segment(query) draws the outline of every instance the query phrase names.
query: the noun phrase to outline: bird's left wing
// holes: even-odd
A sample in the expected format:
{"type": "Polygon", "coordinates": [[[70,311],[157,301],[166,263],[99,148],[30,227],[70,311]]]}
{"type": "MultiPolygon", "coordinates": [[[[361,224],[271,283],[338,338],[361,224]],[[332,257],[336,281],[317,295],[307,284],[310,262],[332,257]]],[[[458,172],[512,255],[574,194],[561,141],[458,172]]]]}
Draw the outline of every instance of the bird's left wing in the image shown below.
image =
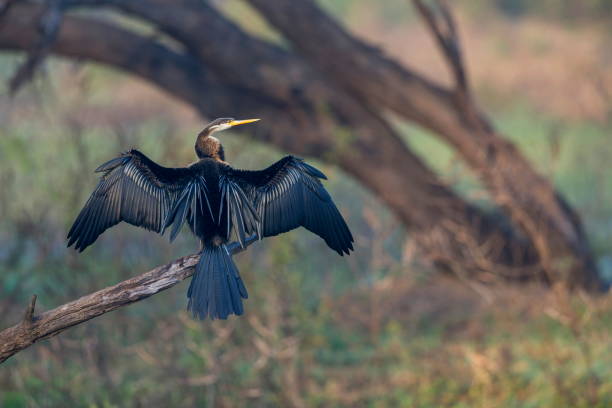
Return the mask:
{"type": "Polygon", "coordinates": [[[327,178],[322,172],[298,158],[291,156],[287,156],[264,170],[258,171],[237,170],[228,166],[226,170],[226,176],[239,185],[244,192],[250,199],[254,206],[260,223],[259,234],[263,237],[276,235],[303,226],[324,239],[328,246],[342,255],[353,249],[353,237],[345,221],[320,181],[327,178]]]}
{"type": "Polygon", "coordinates": [[[68,246],[74,245],[76,250],[81,251],[90,245],[107,229],[122,221],[157,232],[162,232],[169,212],[173,209],[179,196],[193,180],[193,176],[188,168],[167,168],[159,165],[137,150],[131,150],[101,165],[95,171],[103,173],[99,183],[76,219],[68,234],[68,246]]]}

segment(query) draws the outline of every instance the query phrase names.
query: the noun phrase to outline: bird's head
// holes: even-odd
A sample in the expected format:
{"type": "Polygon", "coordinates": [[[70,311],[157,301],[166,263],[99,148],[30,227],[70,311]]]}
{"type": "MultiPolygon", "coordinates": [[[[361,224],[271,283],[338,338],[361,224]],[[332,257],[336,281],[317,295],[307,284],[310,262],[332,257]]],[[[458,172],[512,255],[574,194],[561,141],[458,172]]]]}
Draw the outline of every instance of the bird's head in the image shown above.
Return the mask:
{"type": "Polygon", "coordinates": [[[202,130],[201,135],[209,136],[213,133],[231,128],[232,127],[239,125],[251,123],[261,119],[256,119],[236,120],[232,118],[218,118],[211,122],[202,130]]]}

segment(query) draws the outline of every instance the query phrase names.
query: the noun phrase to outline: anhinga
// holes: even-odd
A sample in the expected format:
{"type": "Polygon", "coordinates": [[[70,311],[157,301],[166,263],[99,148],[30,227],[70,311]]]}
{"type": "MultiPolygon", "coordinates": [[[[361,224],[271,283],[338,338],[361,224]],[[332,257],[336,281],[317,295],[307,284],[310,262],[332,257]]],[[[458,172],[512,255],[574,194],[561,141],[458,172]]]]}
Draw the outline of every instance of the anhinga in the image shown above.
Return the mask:
{"type": "Polygon", "coordinates": [[[199,160],[186,168],[168,168],[160,166],[137,150],[131,150],[101,165],[95,171],[103,173],[101,180],[76,219],[68,234],[69,245],[80,251],[92,244],[102,232],[122,221],[163,234],[166,228],[171,228],[170,240],[175,238],[185,221],[201,242],[201,255],[188,291],[188,309],[197,317],[226,318],[231,314],[243,314],[242,298],[247,298],[247,292],[232,258],[231,238],[238,240],[235,247],[243,248],[254,240],[276,235],[303,226],[323,238],[328,246],[342,255],[353,249],[353,238],[344,220],[319,179],[326,179],[325,175],[299,158],[287,156],[264,170],[254,171],[234,169],[226,163],[221,143],[212,134],[234,126],[253,122],[259,119],[239,120],[220,118],[210,123],[197,136],[195,150],[199,160]]]}

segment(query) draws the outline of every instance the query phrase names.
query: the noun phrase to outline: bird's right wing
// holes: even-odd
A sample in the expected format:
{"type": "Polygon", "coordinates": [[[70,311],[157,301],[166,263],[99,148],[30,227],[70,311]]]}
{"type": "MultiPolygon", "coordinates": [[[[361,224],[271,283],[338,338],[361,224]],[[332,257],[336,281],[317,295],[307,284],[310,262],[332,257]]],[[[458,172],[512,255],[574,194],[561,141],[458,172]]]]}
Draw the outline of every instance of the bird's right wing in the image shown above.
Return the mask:
{"type": "Polygon", "coordinates": [[[315,168],[297,157],[287,156],[276,163],[261,171],[236,170],[227,166],[227,177],[236,182],[253,203],[260,227],[259,236],[273,236],[302,226],[324,239],[328,246],[342,255],[353,250],[353,237],[346,223],[320,180],[326,179],[325,175],[315,168]]]}
{"type": "Polygon", "coordinates": [[[95,171],[103,173],[100,182],[77,217],[68,234],[68,246],[74,245],[76,250],[81,251],[90,245],[107,229],[122,221],[160,233],[165,226],[168,215],[175,207],[175,203],[194,177],[188,168],[168,168],[160,166],[137,150],[131,150],[101,165],[95,171]]]}

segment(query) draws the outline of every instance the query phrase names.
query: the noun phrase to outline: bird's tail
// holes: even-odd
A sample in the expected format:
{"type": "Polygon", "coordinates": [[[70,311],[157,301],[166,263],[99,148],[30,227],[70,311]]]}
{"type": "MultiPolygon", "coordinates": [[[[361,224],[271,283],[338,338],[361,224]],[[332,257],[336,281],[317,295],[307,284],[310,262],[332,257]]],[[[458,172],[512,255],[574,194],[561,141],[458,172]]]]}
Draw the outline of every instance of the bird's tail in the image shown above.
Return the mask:
{"type": "Polygon", "coordinates": [[[241,315],[243,311],[242,298],[248,298],[247,290],[243,283],[238,270],[226,246],[205,246],[203,250],[188,290],[188,309],[192,312],[194,317],[204,319],[208,316],[212,319],[225,319],[232,314],[241,315]]]}

